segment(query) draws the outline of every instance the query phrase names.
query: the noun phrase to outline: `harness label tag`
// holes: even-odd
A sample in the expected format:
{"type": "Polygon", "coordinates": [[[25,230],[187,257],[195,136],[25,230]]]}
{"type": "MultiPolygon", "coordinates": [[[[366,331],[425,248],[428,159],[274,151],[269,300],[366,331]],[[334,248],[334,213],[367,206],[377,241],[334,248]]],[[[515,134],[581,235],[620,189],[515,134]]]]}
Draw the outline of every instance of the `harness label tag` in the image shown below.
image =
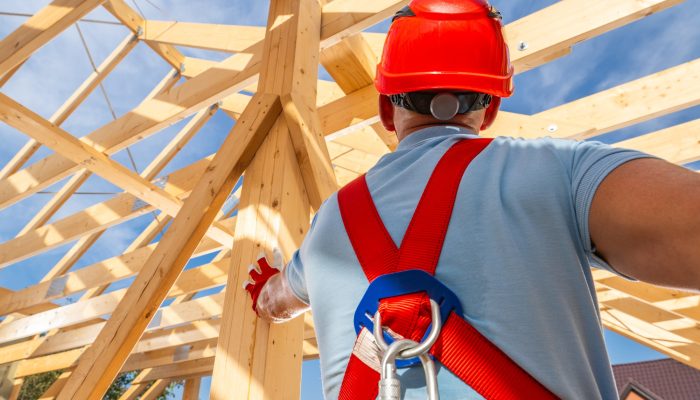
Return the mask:
{"type": "Polygon", "coordinates": [[[365,364],[377,372],[381,372],[381,364],[380,349],[378,346],[372,333],[366,329],[362,329],[356,340],[353,350],[353,354],[365,364]]]}

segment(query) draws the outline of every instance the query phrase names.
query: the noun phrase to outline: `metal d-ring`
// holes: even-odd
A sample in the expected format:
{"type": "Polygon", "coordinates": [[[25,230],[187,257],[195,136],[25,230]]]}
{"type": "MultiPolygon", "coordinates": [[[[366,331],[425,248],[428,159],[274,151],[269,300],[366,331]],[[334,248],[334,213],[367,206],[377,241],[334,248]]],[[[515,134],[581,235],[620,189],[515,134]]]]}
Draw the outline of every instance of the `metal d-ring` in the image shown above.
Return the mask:
{"type": "MultiPolygon", "coordinates": [[[[431,310],[431,330],[425,340],[414,347],[402,350],[399,354],[397,358],[402,359],[408,359],[416,357],[423,353],[427,353],[434,344],[439,336],[441,330],[442,324],[439,304],[434,300],[430,298],[431,310]]],[[[379,311],[377,311],[374,317],[374,333],[375,341],[382,351],[386,352],[389,347],[383,336],[383,328],[381,324],[381,316],[379,311]]]]}

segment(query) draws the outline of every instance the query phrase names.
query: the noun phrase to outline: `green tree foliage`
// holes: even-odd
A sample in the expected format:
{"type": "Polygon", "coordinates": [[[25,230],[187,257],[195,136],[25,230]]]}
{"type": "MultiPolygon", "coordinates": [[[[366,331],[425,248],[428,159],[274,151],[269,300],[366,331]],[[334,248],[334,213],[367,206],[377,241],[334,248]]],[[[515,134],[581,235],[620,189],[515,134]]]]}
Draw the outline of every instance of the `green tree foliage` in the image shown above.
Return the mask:
{"type": "MultiPolygon", "coordinates": [[[[18,400],[37,400],[54,382],[60,375],[63,371],[51,371],[44,373],[30,376],[25,378],[19,395],[18,400]]],[[[126,391],[129,386],[131,381],[135,378],[139,371],[133,371],[120,374],[109,388],[103,399],[106,400],[118,400],[121,395],[126,391]]],[[[162,395],[158,397],[158,400],[167,400],[175,398],[174,392],[176,387],[182,387],[182,382],[177,381],[170,384],[165,390],[162,395]]]]}
{"type": "Polygon", "coordinates": [[[43,394],[60,375],[62,371],[52,371],[44,373],[30,376],[25,378],[17,400],[35,400],[39,398],[41,394],[43,394]]]}

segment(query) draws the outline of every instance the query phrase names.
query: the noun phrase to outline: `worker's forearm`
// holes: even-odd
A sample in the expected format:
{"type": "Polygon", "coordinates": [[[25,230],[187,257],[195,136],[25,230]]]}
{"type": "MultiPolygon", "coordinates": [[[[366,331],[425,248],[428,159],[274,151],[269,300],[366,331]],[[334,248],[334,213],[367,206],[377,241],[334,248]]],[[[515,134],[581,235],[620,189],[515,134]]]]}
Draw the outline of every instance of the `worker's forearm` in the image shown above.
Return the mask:
{"type": "Polygon", "coordinates": [[[309,306],[298,299],[294,294],[291,289],[284,273],[280,273],[270,278],[262,289],[257,304],[257,312],[260,317],[270,322],[279,323],[289,320],[299,315],[308,310],[309,306]]]}

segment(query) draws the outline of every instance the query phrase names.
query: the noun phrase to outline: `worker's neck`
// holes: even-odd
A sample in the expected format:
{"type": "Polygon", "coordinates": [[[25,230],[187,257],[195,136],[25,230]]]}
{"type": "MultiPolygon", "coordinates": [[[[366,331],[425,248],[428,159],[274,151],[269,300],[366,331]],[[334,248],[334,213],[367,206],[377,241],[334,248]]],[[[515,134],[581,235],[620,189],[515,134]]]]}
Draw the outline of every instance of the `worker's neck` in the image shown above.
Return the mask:
{"type": "Polygon", "coordinates": [[[454,126],[467,129],[478,135],[479,130],[474,127],[469,125],[450,122],[451,123],[439,122],[432,122],[426,123],[402,128],[404,129],[398,130],[397,128],[397,137],[399,142],[415,132],[428,128],[432,127],[445,126],[454,126]]]}

